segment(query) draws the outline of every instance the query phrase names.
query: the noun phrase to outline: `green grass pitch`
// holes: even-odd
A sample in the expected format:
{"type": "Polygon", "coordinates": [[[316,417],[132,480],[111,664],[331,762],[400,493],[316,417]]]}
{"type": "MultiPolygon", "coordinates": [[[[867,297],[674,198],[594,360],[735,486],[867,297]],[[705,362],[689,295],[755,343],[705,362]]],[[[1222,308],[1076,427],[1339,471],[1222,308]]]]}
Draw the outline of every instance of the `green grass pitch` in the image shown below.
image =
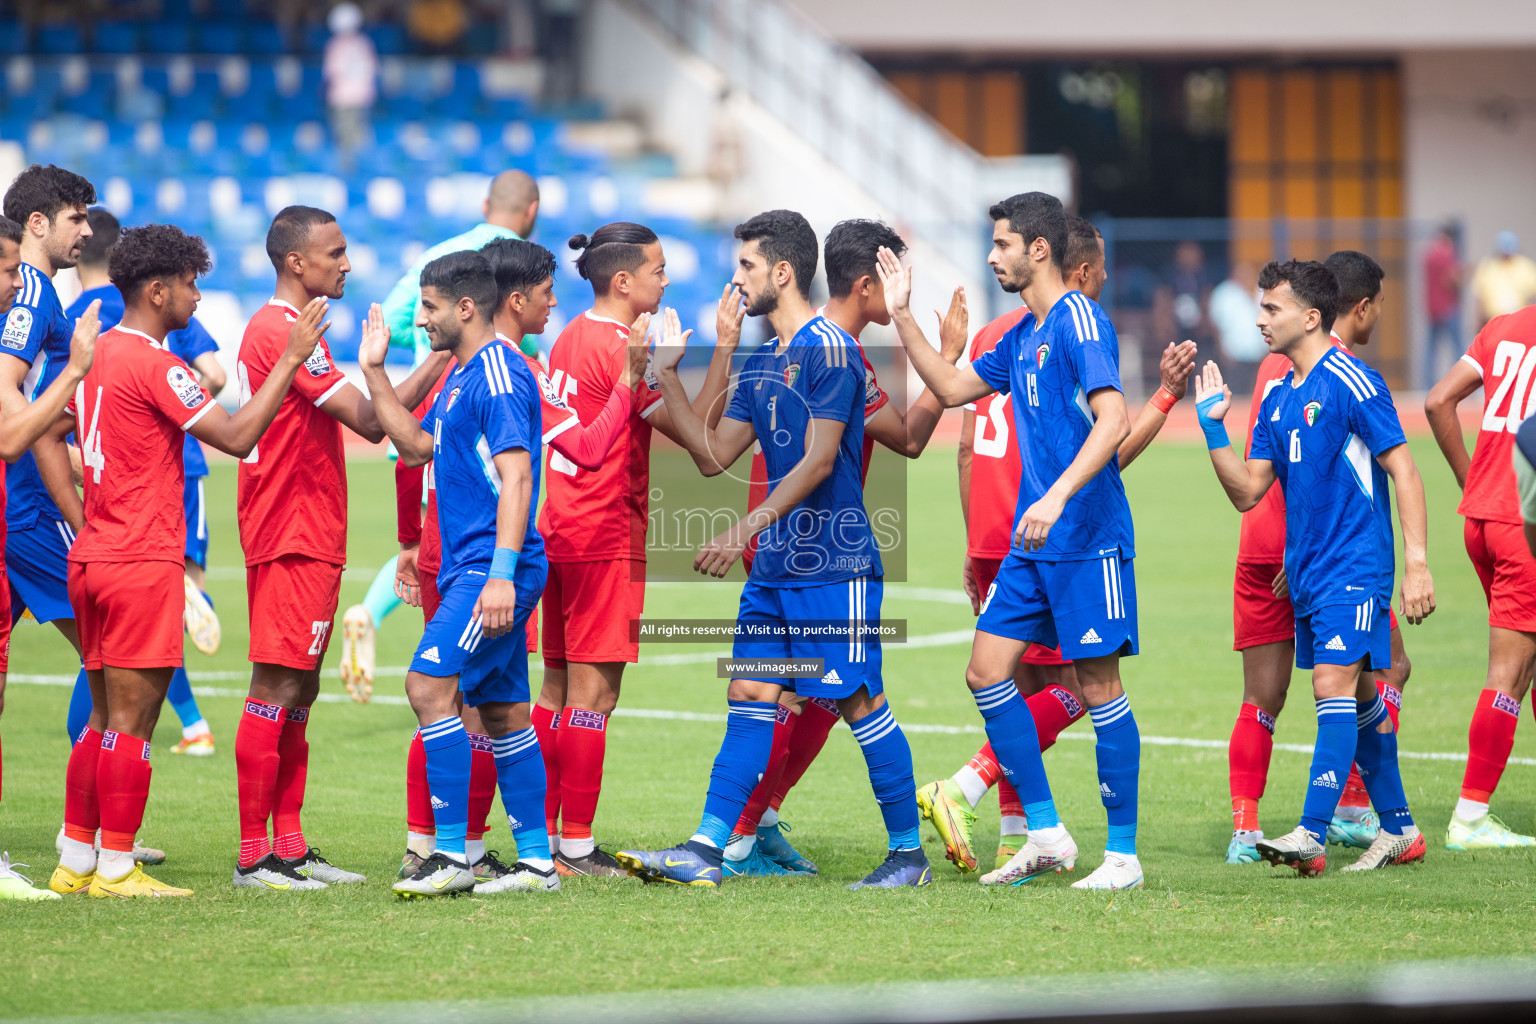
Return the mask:
{"type": "MultiPolygon", "coordinates": [[[[1304,882],[1267,866],[1228,867],[1221,862],[1230,828],[1224,749],[1144,744],[1140,849],[1147,888],[1111,896],[1070,891],[1069,874],[998,892],[954,873],[925,825],[937,884],[919,891],[849,893],[844,887],[878,863],[885,839],[856,745],[842,728],[783,808],[797,846],[822,866],[819,879],[735,880],[719,891],[644,888],[633,880],[577,880],[551,899],[508,896],[400,904],[388,892],[404,841],[404,753],[414,720],[405,706],[322,703],[312,719],[306,834],[336,863],[369,873],[368,884],[293,898],[230,888],[237,838],[233,743],[239,700],[231,695],[200,698],[220,746],[211,760],[168,757],[179,730],[168,708],[155,737],[155,779],[142,839],[171,853],[157,876],[197,889],[195,899],[118,904],[76,898],[45,904],[0,903],[0,1016],[213,1011],[294,1005],[562,995],[1139,971],[1276,969],[1310,975],[1424,959],[1525,954],[1536,935],[1533,853],[1447,854],[1440,845],[1462,772],[1456,760],[1404,760],[1412,809],[1431,842],[1424,866],[1304,882]]],[[[1123,669],[1143,735],[1225,741],[1239,701],[1240,661],[1230,649],[1230,582],[1239,519],[1222,497],[1201,446],[1166,441],[1148,451],[1126,477],[1136,518],[1142,653],[1123,669]]],[[[1404,751],[1459,753],[1485,669],[1486,607],[1462,548],[1454,482],[1430,443],[1414,441],[1431,497],[1431,557],[1440,611],[1405,636],[1414,667],[1402,715],[1404,751]]],[[[717,722],[620,716],[613,721],[597,835],[606,843],[653,848],[685,838],[695,825],[722,726],[717,722]]],[[[6,694],[0,845],[46,880],[62,811],[67,688],[13,681],[6,694]]],[[[951,450],[938,449],[909,467],[911,586],[957,590],[962,543],[951,450]]],[[[963,684],[964,644],[886,651],[886,684],[899,720],[910,726],[979,726],[963,684]]],[[[189,653],[189,670],[230,674],[202,685],[242,692],[246,633],[243,582],[233,520],[234,469],[221,463],[211,479],[213,591],[224,621],[224,648],[213,660],[189,653]]],[[[360,601],[369,576],[394,548],[392,477],[385,462],[351,466],[350,571],[341,603],[360,601]]],[[[1105,833],[1086,721],[1046,756],[1060,809],[1085,853],[1076,877],[1096,865],[1105,833]]],[[[722,713],[724,688],[709,665],[645,665],[627,673],[621,708],[722,713]]],[[[1290,829],[1300,808],[1308,758],[1277,750],[1262,816],[1271,834],[1290,829]]],[[[52,629],[21,625],[13,641],[12,676],[73,673],[73,656],[52,629]]],[[[733,584],[655,586],[648,596],[648,614],[718,616],[735,607],[733,584]]],[[[970,608],[889,588],[884,615],[909,619],[915,636],[966,629],[970,608]]],[[[920,784],[949,773],[975,751],[980,734],[909,730],[920,784]]],[[[1515,764],[1507,771],[1494,807],[1516,830],[1536,831],[1536,766],[1515,764]]],[[[420,615],[408,608],[389,620],[380,637],[380,665],[404,666],[419,634],[420,615]]],[[[1280,743],[1310,744],[1315,729],[1305,675],[1278,727],[1280,743]]],[[[986,852],[996,837],[996,800],[986,802],[977,843],[986,852]]],[[[1536,758],[1536,730],[1523,726],[1514,756],[1536,758]]],[[[510,838],[500,817],[489,844],[510,854],[510,838]]],[[[324,689],[340,696],[332,649],[324,689]]],[[[380,680],[379,694],[400,694],[399,675],[380,680]]]]}

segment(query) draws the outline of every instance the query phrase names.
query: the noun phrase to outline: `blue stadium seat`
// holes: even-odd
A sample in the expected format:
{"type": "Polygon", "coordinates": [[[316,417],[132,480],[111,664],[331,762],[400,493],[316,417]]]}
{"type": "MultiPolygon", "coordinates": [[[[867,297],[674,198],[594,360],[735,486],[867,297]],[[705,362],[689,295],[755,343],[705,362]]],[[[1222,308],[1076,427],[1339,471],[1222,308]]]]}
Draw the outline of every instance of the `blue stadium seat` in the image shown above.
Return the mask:
{"type": "Polygon", "coordinates": [[[78,26],[66,23],[55,23],[38,26],[34,46],[37,53],[48,55],[73,55],[83,52],[83,43],[78,26]]]}
{"type": "Polygon", "coordinates": [[[247,41],[248,52],[256,56],[276,56],[284,54],[288,51],[287,43],[279,27],[272,22],[255,22],[249,26],[247,41]]]}
{"type": "Polygon", "coordinates": [[[28,51],[29,43],[26,27],[20,22],[15,20],[5,19],[0,21],[0,52],[9,53],[23,53],[28,51]]]}
{"type": "Polygon", "coordinates": [[[311,24],[305,26],[302,31],[302,52],[316,56],[322,55],[326,43],[329,38],[330,32],[323,24],[311,24]]]}
{"type": "Polygon", "coordinates": [[[240,54],[244,48],[244,27],[239,22],[227,21],[203,22],[198,29],[198,47],[201,52],[221,55],[240,54]]]}
{"type": "Polygon", "coordinates": [[[397,23],[387,22],[368,26],[366,31],[373,41],[379,55],[399,55],[407,53],[409,49],[408,39],[402,26],[397,23]]]}
{"type": "Polygon", "coordinates": [[[108,21],[97,24],[94,34],[94,51],[103,54],[125,55],[137,53],[140,48],[140,29],[137,23],[130,21],[108,21]]]}
{"type": "Polygon", "coordinates": [[[156,52],[163,54],[180,54],[193,52],[193,23],[190,16],[178,19],[171,16],[168,3],[164,20],[147,25],[143,28],[143,38],[152,41],[156,52]]]}

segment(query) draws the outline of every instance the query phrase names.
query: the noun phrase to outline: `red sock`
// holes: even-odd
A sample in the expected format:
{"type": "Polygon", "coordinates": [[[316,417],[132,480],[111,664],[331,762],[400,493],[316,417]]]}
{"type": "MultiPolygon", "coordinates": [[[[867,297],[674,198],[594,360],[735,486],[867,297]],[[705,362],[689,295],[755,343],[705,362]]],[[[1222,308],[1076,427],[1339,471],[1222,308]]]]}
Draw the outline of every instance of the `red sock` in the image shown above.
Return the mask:
{"type": "Polygon", "coordinates": [[[773,737],[769,763],[762,777],[750,796],[733,831],[737,835],[750,835],[754,833],[773,796],[782,776],[790,742],[800,715],[793,714],[787,706],[779,705],[773,737]]]}
{"type": "Polygon", "coordinates": [[[557,739],[561,713],[542,707],[536,703],[531,708],[530,715],[540,746],[546,773],[546,796],[545,809],[547,834],[558,835],[558,826],[561,803],[561,788],[557,739]]]}
{"type": "Polygon", "coordinates": [[[769,805],[775,810],[780,807],[787,794],[801,779],[824,745],[831,730],[841,718],[835,702],[818,698],[806,702],[791,734],[782,772],[769,805]]]}
{"type": "Polygon", "coordinates": [[[1376,686],[1386,705],[1388,714],[1393,724],[1394,731],[1398,730],[1402,696],[1401,691],[1390,685],[1377,679],[1376,686]]]}
{"type": "Polygon", "coordinates": [[[272,814],[280,766],[279,745],[284,731],[285,711],[280,706],[248,698],[237,729],[235,748],[241,839],[239,861],[240,867],[249,867],[272,852],[268,834],[268,821],[272,814]]]}
{"type": "Polygon", "coordinates": [[[1370,798],[1365,788],[1357,765],[1352,764],[1350,773],[1340,796],[1338,806],[1349,808],[1365,808],[1370,806],[1370,798]]]}
{"type": "Polygon", "coordinates": [[[97,789],[100,806],[102,850],[132,853],[137,832],[141,826],[150,786],[151,768],[149,760],[150,746],[146,741],[107,729],[102,735],[97,772],[97,789]]]}
{"type": "Polygon", "coordinates": [[[406,812],[408,830],[419,834],[430,835],[435,834],[435,823],[426,769],[426,756],[419,728],[414,734],[408,749],[406,788],[407,805],[406,812]]]}
{"type": "Polygon", "coordinates": [[[1018,793],[1007,779],[999,777],[997,783],[1000,811],[1001,817],[1025,817],[1025,813],[1018,793]]]}
{"type": "Polygon", "coordinates": [[[1041,752],[1048,750],[1055,742],[1062,731],[1085,714],[1085,709],[1080,701],[1068,690],[1060,686],[1052,685],[1024,700],[1035,721],[1041,752]]]}
{"type": "Polygon", "coordinates": [[[3,799],[3,747],[0,747],[0,799],[3,799]]]}
{"type": "Polygon", "coordinates": [[[87,726],[82,731],[71,750],[66,769],[65,831],[68,838],[94,846],[100,821],[97,779],[102,733],[87,726]]]}
{"type": "Polygon", "coordinates": [[[1469,728],[1469,754],[1461,792],[1463,798],[1481,803],[1488,803],[1500,780],[1511,752],[1521,704],[1508,694],[1492,689],[1483,689],[1480,694],[1469,728]]]}
{"type": "Polygon", "coordinates": [[[1229,740],[1229,782],[1234,811],[1234,829],[1248,831],[1257,829],[1257,802],[1263,797],[1273,748],[1274,717],[1251,703],[1243,703],[1229,740]]]}
{"type": "Polygon", "coordinates": [[[490,830],[489,817],[498,782],[493,749],[490,736],[485,734],[468,733],[471,750],[471,773],[469,787],[467,837],[479,838],[490,830]]]}
{"type": "Polygon", "coordinates": [[[558,750],[561,767],[561,839],[591,839],[591,828],[600,794],[606,743],[606,724],[609,716],[590,710],[567,707],[564,711],[557,733],[558,750]]]}
{"type": "Polygon", "coordinates": [[[279,743],[280,762],[273,806],[273,845],[278,856],[290,860],[304,857],[308,849],[300,819],[307,779],[309,748],[305,735],[310,708],[304,707],[288,710],[279,743]]]}
{"type": "Polygon", "coordinates": [[[1003,781],[1003,775],[1001,767],[995,756],[990,743],[985,743],[967,763],[967,767],[975,771],[989,789],[1003,781]]]}

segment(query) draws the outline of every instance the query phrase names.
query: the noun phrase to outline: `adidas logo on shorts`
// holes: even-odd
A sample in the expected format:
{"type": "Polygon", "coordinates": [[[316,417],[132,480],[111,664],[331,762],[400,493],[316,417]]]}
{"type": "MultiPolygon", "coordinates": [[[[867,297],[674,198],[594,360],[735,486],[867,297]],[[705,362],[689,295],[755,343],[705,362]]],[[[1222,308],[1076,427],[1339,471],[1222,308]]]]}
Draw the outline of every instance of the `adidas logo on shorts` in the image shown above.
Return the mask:
{"type": "Polygon", "coordinates": [[[1335,651],[1344,651],[1347,649],[1340,635],[1336,635],[1324,645],[1326,650],[1335,651]]]}
{"type": "Polygon", "coordinates": [[[426,661],[429,661],[435,664],[440,664],[440,655],[437,647],[434,646],[422,653],[421,658],[426,661]]]}
{"type": "Polygon", "coordinates": [[[1097,644],[1102,642],[1102,638],[1097,633],[1095,629],[1090,628],[1083,636],[1080,640],[1080,644],[1097,644]]]}
{"type": "Polygon", "coordinates": [[[1312,780],[1312,785],[1328,788],[1340,789],[1335,773],[1330,770],[1312,780]]]}
{"type": "Polygon", "coordinates": [[[828,685],[841,685],[842,681],[834,668],[822,677],[822,683],[828,685]]]}

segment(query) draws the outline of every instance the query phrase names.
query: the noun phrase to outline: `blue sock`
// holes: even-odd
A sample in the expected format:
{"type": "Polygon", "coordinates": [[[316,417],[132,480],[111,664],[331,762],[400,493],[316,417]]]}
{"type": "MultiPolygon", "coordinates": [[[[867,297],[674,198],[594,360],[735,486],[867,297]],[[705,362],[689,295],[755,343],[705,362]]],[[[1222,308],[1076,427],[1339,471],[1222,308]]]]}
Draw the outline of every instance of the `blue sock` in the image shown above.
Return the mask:
{"type": "Polygon", "coordinates": [[[545,829],[544,808],[546,789],[545,769],[535,729],[531,727],[492,740],[500,794],[517,847],[519,860],[550,860],[548,834],[545,829]]]}
{"type": "Polygon", "coordinates": [[[1097,738],[1096,753],[1101,799],[1106,809],[1108,825],[1106,851],[1135,856],[1136,846],[1140,745],[1139,731],[1128,703],[1128,697],[1123,693],[1119,698],[1089,710],[1097,738]]]}
{"type": "Polygon", "coordinates": [[[921,848],[919,833],[919,814],[915,799],[915,784],[910,747],[888,703],[850,726],[866,760],[870,781],[886,827],[891,850],[915,850],[921,848]]]}
{"type": "Polygon", "coordinates": [[[1004,773],[1019,795],[1032,829],[1049,828],[1060,824],[1043,764],[1035,723],[1026,703],[1020,697],[1012,678],[973,692],[973,697],[985,721],[986,733],[1004,773]]]}
{"type": "Polygon", "coordinates": [[[701,823],[692,839],[723,850],[729,841],[732,830],[769,761],[778,706],[776,702],[728,701],[728,721],[722,745],[713,765],[701,823]]]}
{"type": "Polygon", "coordinates": [[[427,762],[427,775],[436,828],[436,849],[464,861],[468,817],[468,803],[472,756],[469,740],[461,719],[457,716],[443,719],[421,729],[427,762]]]}
{"type": "Polygon", "coordinates": [[[1409,811],[1398,764],[1396,730],[1390,728],[1385,732],[1377,731],[1383,721],[1390,722],[1385,700],[1378,694],[1371,703],[1362,707],[1357,717],[1357,743],[1355,758],[1362,780],[1381,821],[1381,826],[1391,833],[1400,835],[1414,823],[1409,811]]]}
{"type": "Polygon", "coordinates": [[[1355,756],[1357,727],[1355,698],[1350,697],[1317,700],[1316,705],[1318,728],[1310,774],[1311,780],[1305,798],[1300,825],[1313,833],[1319,843],[1325,842],[1328,825],[1332,818],[1355,756]]]}
{"type": "Polygon", "coordinates": [[[93,704],[85,670],[82,666],[75,682],[67,714],[66,725],[71,744],[77,739],[87,724],[93,704]]]}
{"type": "Polygon", "coordinates": [[[173,674],[168,688],[167,697],[184,728],[201,721],[203,717],[192,692],[189,679],[184,668],[177,668],[173,674]]]}

